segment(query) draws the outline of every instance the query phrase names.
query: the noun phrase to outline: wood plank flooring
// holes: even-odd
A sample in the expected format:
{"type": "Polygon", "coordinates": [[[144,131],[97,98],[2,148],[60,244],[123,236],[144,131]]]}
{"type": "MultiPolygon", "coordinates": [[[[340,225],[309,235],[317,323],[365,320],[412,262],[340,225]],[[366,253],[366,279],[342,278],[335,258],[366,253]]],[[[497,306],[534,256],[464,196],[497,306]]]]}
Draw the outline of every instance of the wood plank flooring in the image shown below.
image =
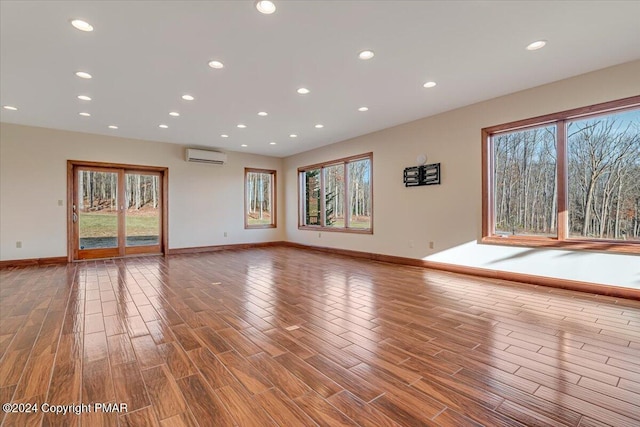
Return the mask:
{"type": "Polygon", "coordinates": [[[459,275],[357,259],[292,248],[276,247],[199,254],[98,261],[61,265],[0,270],[0,403],[41,404],[39,413],[0,413],[2,426],[370,426],[640,426],[640,302],[459,275]],[[127,412],[91,412],[59,414],[43,411],[42,405],[127,404],[127,412]]]}

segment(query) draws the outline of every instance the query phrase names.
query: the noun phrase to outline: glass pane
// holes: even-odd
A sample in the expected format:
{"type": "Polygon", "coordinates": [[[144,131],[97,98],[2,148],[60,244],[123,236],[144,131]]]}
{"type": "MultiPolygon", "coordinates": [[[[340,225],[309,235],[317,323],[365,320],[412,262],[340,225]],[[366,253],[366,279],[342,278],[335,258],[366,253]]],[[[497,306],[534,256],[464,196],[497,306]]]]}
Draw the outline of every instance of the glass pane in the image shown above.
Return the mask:
{"type": "Polygon", "coordinates": [[[348,163],[349,183],[349,228],[362,229],[371,229],[372,198],[371,189],[371,159],[364,159],[348,163]]]}
{"type": "Polygon", "coordinates": [[[315,169],[304,172],[305,210],[305,225],[321,225],[320,220],[321,216],[320,197],[320,169],[315,169]]]}
{"type": "Polygon", "coordinates": [[[247,226],[259,226],[272,225],[274,222],[272,216],[272,174],[268,173],[248,172],[246,177],[247,217],[247,226]]]}
{"type": "Polygon", "coordinates": [[[325,226],[342,228],[345,226],[344,215],[344,164],[323,167],[325,192],[325,226]]]}
{"type": "Polygon", "coordinates": [[[117,173],[98,172],[81,169],[78,173],[78,204],[79,240],[79,249],[118,248],[118,222],[117,199],[117,173]]]}
{"type": "Polygon", "coordinates": [[[556,125],[507,133],[493,136],[494,182],[494,194],[495,234],[518,235],[557,236],[557,186],[556,163],[556,125]]]}
{"type": "Polygon", "coordinates": [[[581,120],[567,123],[569,236],[601,239],[632,240],[640,240],[640,109],[581,120]]]}
{"type": "Polygon", "coordinates": [[[155,175],[131,174],[125,174],[126,227],[126,246],[136,246],[159,245],[160,221],[160,193],[159,176],[155,175]]]}

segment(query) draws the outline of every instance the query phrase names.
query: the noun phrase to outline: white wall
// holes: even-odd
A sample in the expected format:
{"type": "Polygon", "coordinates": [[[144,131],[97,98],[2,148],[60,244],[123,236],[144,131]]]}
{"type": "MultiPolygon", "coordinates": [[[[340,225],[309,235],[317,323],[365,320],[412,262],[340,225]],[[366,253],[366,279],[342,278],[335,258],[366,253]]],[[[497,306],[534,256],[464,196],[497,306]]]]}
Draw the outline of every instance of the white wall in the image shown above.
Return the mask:
{"type": "Polygon", "coordinates": [[[67,160],[79,160],[169,167],[169,249],[177,248],[255,242],[280,241],[285,239],[284,227],[285,219],[283,181],[281,177],[282,159],[234,152],[228,152],[228,163],[222,166],[184,162],[184,147],[178,145],[15,125],[2,123],[0,127],[0,260],[7,260],[67,256],[67,223],[66,176],[67,160]],[[245,230],[243,217],[244,167],[276,169],[278,181],[278,229],[245,230]],[[16,241],[22,241],[22,249],[16,248],[16,241]],[[63,200],[63,207],[58,206],[58,200],[63,200]]]}
{"type": "Polygon", "coordinates": [[[640,257],[605,253],[519,248],[476,243],[481,237],[481,128],[640,94],[640,60],[469,106],[286,158],[284,163],[287,217],[286,237],[291,242],[421,259],[468,266],[629,287],[640,288],[640,257]],[[298,230],[298,193],[297,168],[301,166],[373,151],[374,235],[321,232],[298,230]],[[405,188],[402,181],[403,168],[415,165],[418,154],[426,154],[430,163],[440,161],[442,169],[442,185],[413,188],[405,188]],[[435,249],[428,249],[429,240],[435,243],[435,249]]]}

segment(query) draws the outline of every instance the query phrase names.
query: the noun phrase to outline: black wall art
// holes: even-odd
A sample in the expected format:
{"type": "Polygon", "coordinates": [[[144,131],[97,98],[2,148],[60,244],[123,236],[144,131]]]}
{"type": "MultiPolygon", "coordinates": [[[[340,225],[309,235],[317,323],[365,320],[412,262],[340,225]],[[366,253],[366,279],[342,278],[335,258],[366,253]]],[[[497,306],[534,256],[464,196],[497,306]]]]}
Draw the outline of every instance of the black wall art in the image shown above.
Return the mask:
{"type": "Polygon", "coordinates": [[[404,168],[404,181],[405,187],[409,187],[429,185],[437,185],[441,184],[440,173],[440,163],[431,164],[404,168]]]}

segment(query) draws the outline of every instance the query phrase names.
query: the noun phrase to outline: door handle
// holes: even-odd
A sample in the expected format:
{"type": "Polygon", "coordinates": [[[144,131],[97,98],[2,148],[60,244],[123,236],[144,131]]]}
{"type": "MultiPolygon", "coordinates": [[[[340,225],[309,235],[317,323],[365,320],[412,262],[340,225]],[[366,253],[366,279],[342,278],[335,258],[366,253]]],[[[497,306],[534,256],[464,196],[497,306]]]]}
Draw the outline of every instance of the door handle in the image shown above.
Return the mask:
{"type": "Polygon", "coordinates": [[[76,213],[74,211],[73,214],[73,221],[75,224],[78,220],[78,217],[76,213]]]}

